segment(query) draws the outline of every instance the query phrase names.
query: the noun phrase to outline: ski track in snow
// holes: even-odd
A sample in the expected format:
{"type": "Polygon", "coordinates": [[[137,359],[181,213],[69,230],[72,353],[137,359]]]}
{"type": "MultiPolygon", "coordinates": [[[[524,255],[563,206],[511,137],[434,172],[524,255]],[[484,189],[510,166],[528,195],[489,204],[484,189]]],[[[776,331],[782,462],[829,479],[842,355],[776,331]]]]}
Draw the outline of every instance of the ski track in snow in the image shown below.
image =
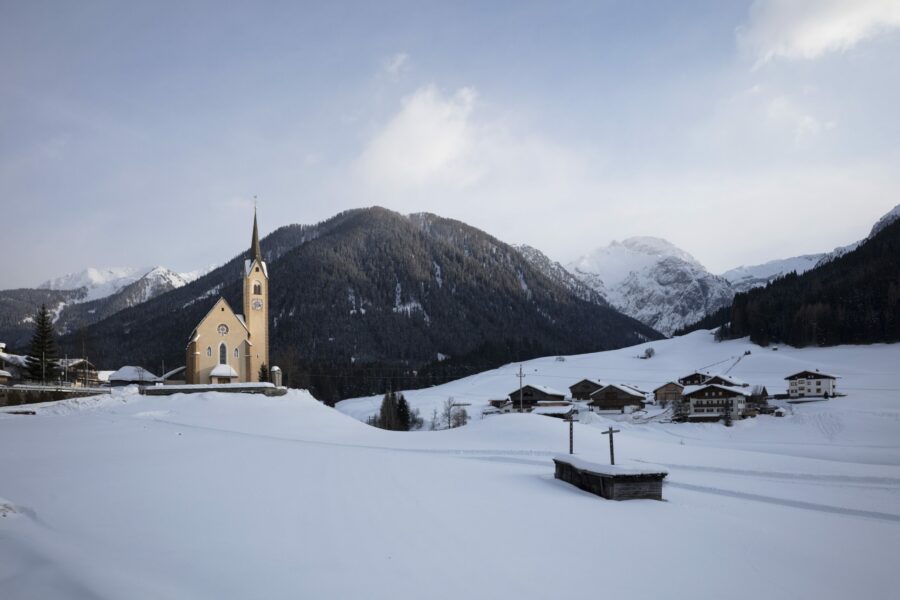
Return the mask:
{"type": "Polygon", "coordinates": [[[833,506],[809,502],[775,497],[712,487],[676,482],[666,482],[667,486],[690,491],[734,498],[804,510],[808,510],[841,515],[867,518],[891,522],[900,523],[900,515],[833,506]]]}

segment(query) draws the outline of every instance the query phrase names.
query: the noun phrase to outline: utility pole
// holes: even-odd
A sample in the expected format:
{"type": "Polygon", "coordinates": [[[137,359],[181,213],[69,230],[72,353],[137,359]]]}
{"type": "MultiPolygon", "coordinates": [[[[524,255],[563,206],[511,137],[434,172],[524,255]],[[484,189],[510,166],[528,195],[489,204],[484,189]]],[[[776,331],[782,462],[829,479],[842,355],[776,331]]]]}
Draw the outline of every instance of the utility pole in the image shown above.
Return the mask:
{"type": "Polygon", "coordinates": [[[522,369],[522,365],[520,364],[519,372],[518,372],[517,376],[519,379],[519,383],[520,385],[519,390],[520,412],[524,412],[523,401],[523,379],[525,376],[522,369]]]}
{"type": "Polygon", "coordinates": [[[601,433],[604,435],[609,435],[610,449],[610,455],[611,465],[615,465],[614,448],[613,438],[613,434],[620,432],[620,430],[614,429],[610,426],[607,431],[601,433]]]}

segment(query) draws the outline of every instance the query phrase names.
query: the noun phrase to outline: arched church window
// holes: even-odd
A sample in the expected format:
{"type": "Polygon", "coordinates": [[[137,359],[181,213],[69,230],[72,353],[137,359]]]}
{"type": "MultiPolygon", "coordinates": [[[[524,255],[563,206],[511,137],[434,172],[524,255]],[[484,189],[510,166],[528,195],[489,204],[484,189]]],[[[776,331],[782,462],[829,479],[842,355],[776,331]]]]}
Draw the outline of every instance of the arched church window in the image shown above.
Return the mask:
{"type": "Polygon", "coordinates": [[[212,356],[212,350],[211,346],[208,346],[207,349],[207,356],[210,357],[212,356]]]}
{"type": "Polygon", "coordinates": [[[233,352],[234,358],[239,358],[239,349],[237,348],[235,348],[233,352]]]}
{"type": "Polygon", "coordinates": [[[254,281],[253,284],[253,294],[256,295],[261,295],[262,293],[262,286],[260,282],[258,281],[254,281]]]}
{"type": "Polygon", "coordinates": [[[220,344],[219,351],[219,364],[227,364],[227,349],[225,343],[220,344]]]}

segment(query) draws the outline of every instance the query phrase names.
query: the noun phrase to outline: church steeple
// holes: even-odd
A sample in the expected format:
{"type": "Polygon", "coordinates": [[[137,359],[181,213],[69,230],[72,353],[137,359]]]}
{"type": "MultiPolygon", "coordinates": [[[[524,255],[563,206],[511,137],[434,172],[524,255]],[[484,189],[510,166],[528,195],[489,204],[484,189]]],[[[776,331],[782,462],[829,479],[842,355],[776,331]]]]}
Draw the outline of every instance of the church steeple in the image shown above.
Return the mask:
{"type": "Polygon", "coordinates": [[[252,238],[250,252],[250,261],[256,260],[262,262],[262,256],[259,242],[256,209],[254,206],[254,216],[252,238]]]}

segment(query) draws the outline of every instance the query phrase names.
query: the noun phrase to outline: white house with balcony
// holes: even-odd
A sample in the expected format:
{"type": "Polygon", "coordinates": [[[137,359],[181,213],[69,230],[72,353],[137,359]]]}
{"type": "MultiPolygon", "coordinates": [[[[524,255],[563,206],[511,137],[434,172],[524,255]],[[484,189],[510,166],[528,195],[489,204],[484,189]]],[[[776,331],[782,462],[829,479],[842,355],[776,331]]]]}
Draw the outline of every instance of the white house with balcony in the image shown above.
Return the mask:
{"type": "Polygon", "coordinates": [[[813,371],[809,370],[805,370],[794,374],[790,375],[785,378],[788,382],[788,393],[791,398],[818,397],[832,397],[837,393],[836,385],[838,376],[821,372],[818,370],[813,371]]]}

